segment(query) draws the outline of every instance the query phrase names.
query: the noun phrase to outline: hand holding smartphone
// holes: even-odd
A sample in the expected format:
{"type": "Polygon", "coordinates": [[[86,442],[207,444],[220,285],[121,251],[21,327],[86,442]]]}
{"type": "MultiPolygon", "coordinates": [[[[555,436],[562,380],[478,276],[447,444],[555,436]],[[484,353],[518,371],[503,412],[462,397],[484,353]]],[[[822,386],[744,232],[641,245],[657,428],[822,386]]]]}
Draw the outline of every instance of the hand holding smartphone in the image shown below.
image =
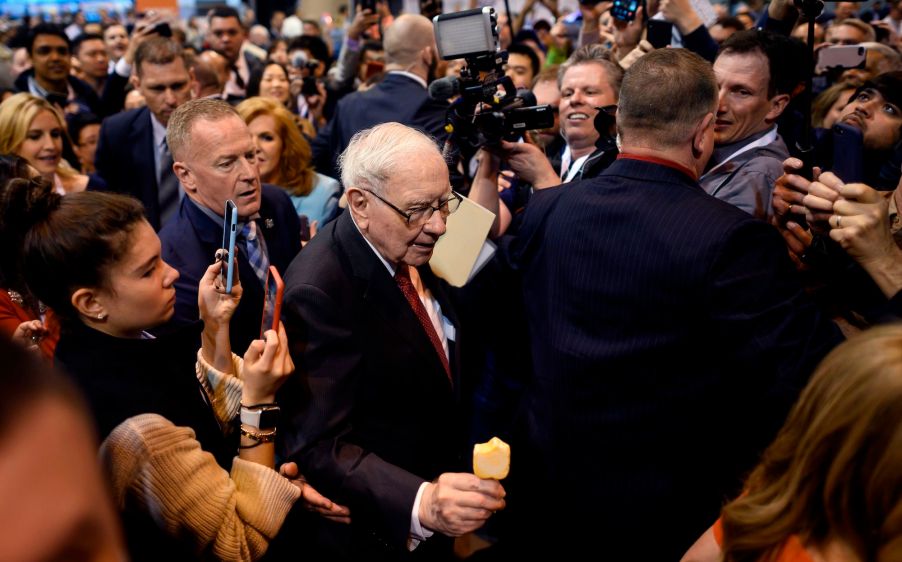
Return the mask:
{"type": "Polygon", "coordinates": [[[263,310],[260,334],[261,340],[266,331],[271,329],[277,331],[280,323],[281,307],[284,289],[284,284],[275,266],[270,266],[266,283],[266,293],[264,297],[263,310]]]}
{"type": "Polygon", "coordinates": [[[221,271],[221,285],[226,294],[231,294],[234,280],[235,248],[235,243],[237,232],[238,212],[235,203],[231,200],[227,200],[225,204],[223,224],[222,257],[223,265],[221,271]]]}

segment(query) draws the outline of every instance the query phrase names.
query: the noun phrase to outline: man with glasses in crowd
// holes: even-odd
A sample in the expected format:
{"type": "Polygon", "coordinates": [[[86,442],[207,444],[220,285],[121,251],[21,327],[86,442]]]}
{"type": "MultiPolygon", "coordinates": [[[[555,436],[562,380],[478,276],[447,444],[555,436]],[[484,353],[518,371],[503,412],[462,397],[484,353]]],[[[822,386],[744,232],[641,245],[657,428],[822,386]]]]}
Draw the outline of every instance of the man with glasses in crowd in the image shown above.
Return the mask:
{"type": "Polygon", "coordinates": [[[460,368],[459,325],[447,286],[427,266],[437,240],[445,233],[447,216],[458,208],[461,198],[450,190],[448,169],[435,143],[426,135],[398,123],[386,123],[355,134],[339,161],[348,200],[348,211],[324,228],[294,260],[286,273],[283,315],[297,371],[280,393],[279,401],[286,418],[283,454],[297,463],[306,477],[324,485],[336,502],[351,507],[350,527],[324,520],[313,523],[327,527],[312,534],[333,547],[328,554],[359,559],[406,559],[412,549],[416,558],[448,559],[452,552],[453,538],[481,527],[491,514],[504,506],[504,490],[497,481],[478,479],[464,463],[466,424],[461,414],[462,382],[460,368]]]}

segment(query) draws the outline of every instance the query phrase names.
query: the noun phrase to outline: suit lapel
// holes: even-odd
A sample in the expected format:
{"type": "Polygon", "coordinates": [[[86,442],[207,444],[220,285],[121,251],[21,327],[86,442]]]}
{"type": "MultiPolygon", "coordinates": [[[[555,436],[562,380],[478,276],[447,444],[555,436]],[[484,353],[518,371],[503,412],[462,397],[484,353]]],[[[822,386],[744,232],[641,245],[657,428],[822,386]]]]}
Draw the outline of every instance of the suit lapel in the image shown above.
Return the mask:
{"type": "Polygon", "coordinates": [[[421,355],[433,365],[434,375],[448,381],[444,367],[425,331],[395,281],[367,243],[351,219],[351,214],[348,210],[338,218],[335,230],[336,242],[340,248],[339,255],[345,255],[347,259],[345,266],[350,270],[364,301],[381,316],[389,330],[399,335],[421,355]]]}
{"type": "Polygon", "coordinates": [[[132,147],[132,163],[146,163],[146,170],[135,170],[140,186],[140,198],[145,207],[147,213],[152,222],[159,220],[158,191],[156,176],[156,152],[153,141],[153,131],[150,111],[146,107],[135,121],[134,126],[129,136],[130,143],[132,147]]]}

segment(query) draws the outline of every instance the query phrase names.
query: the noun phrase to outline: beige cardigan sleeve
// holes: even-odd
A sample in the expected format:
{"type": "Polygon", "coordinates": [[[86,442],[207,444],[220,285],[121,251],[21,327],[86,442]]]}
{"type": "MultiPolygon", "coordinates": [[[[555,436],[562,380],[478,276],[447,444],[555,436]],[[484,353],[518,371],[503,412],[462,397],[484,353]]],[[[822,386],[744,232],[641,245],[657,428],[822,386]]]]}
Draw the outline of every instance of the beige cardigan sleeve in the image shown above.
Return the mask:
{"type": "Polygon", "coordinates": [[[243,382],[240,377],[243,372],[243,359],[232,353],[232,372],[238,373],[238,377],[220,372],[204,360],[202,352],[198,349],[196,365],[196,376],[209,398],[215,414],[223,428],[227,429],[232,421],[238,413],[243,389],[243,382]]]}
{"type": "Polygon", "coordinates": [[[289,510],[300,495],[300,490],[273,470],[262,465],[235,458],[230,475],[219,466],[212,455],[202,450],[191,428],[174,426],[168,419],[156,414],[143,414],[128,419],[114,429],[102,444],[100,453],[103,464],[112,484],[113,494],[118,506],[123,507],[127,498],[135,501],[150,513],[161,527],[172,535],[193,535],[198,552],[207,552],[224,561],[258,559],[265,553],[269,542],[279,530],[289,510]]]}

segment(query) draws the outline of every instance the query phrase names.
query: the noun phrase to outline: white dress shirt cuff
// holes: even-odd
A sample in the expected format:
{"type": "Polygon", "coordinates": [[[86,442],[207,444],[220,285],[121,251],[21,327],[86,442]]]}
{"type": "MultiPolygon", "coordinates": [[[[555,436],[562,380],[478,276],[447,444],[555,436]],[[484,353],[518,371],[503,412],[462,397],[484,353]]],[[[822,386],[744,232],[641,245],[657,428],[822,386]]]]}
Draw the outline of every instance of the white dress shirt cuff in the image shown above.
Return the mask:
{"type": "Polygon", "coordinates": [[[419,488],[413,506],[411,515],[410,534],[408,541],[408,550],[412,551],[423,541],[435,534],[421,525],[418,515],[419,508],[424,491],[429,483],[424,481],[419,488]]]}
{"type": "Polygon", "coordinates": [[[114,67],[115,73],[122,77],[129,78],[132,70],[132,66],[122,56],[116,63],[114,67]]]}

